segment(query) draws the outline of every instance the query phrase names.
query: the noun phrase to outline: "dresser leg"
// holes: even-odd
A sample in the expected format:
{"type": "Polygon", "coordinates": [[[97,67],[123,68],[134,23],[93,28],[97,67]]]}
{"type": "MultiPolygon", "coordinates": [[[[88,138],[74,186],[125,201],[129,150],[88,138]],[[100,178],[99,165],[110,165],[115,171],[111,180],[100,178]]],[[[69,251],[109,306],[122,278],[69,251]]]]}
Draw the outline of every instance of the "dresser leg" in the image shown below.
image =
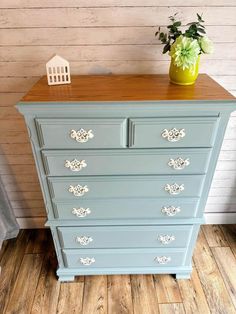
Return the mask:
{"type": "Polygon", "coordinates": [[[60,275],[58,278],[59,281],[62,282],[74,281],[75,277],[76,276],[68,275],[60,275]]]}
{"type": "Polygon", "coordinates": [[[175,278],[178,279],[190,279],[191,275],[191,272],[187,273],[176,273],[175,278]]]}

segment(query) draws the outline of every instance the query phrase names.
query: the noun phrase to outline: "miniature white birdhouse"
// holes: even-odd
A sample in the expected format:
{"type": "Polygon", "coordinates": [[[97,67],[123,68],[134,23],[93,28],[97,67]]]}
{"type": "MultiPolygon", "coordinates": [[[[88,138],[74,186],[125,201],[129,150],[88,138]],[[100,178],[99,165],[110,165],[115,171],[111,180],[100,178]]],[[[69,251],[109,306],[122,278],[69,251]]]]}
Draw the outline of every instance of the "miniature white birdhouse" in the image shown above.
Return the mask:
{"type": "Polygon", "coordinates": [[[52,85],[67,84],[71,83],[70,74],[69,62],[63,58],[58,55],[56,55],[46,63],[46,69],[47,73],[48,85],[52,85]]]}

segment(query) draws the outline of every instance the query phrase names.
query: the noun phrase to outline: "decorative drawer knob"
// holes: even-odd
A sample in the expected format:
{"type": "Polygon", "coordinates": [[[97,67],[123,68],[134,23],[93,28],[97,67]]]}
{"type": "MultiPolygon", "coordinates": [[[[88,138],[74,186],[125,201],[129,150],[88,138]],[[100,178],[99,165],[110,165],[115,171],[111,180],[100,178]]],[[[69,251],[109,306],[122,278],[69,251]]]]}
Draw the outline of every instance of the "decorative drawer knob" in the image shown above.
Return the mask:
{"type": "Polygon", "coordinates": [[[161,210],[162,213],[167,215],[168,216],[174,216],[181,211],[180,207],[170,206],[163,206],[161,210]]]}
{"type": "Polygon", "coordinates": [[[175,170],[181,170],[190,165],[190,163],[189,158],[185,159],[184,159],[180,157],[179,157],[175,159],[170,159],[168,163],[168,166],[172,167],[175,170]]]}
{"type": "Polygon", "coordinates": [[[84,258],[80,258],[80,263],[86,266],[88,266],[94,263],[95,263],[95,258],[93,257],[91,258],[88,257],[84,258]]]}
{"type": "Polygon", "coordinates": [[[164,138],[170,142],[176,142],[178,141],[186,135],[185,133],[185,129],[179,129],[173,128],[169,130],[168,129],[164,129],[161,134],[163,138],[164,138]]]}
{"type": "Polygon", "coordinates": [[[163,256],[158,256],[154,258],[154,262],[155,261],[159,264],[166,264],[170,262],[171,261],[171,257],[163,256]]]}
{"type": "Polygon", "coordinates": [[[174,195],[180,194],[183,190],[184,192],[184,184],[179,185],[176,183],[172,184],[166,184],[165,187],[165,192],[166,190],[169,194],[174,195]]]}
{"type": "Polygon", "coordinates": [[[82,186],[78,184],[77,186],[70,185],[69,189],[67,190],[70,192],[75,196],[78,197],[82,196],[89,191],[88,187],[86,186],[88,185],[82,186]]]}
{"type": "Polygon", "coordinates": [[[173,235],[159,235],[157,239],[158,239],[158,241],[165,245],[166,245],[174,241],[175,241],[175,236],[173,235]]]}
{"type": "Polygon", "coordinates": [[[86,160],[77,161],[79,160],[75,159],[71,161],[67,160],[66,161],[64,166],[67,168],[68,168],[72,171],[77,172],[81,170],[83,168],[87,167],[87,165],[85,161],[86,160]]]}
{"type": "Polygon", "coordinates": [[[85,217],[91,213],[91,212],[90,208],[86,208],[80,207],[82,208],[73,208],[72,213],[73,214],[78,217],[81,218],[85,217]]]}
{"type": "Polygon", "coordinates": [[[93,132],[91,131],[93,130],[89,130],[87,131],[82,128],[81,129],[77,131],[75,130],[71,130],[70,133],[70,137],[80,143],[84,143],[88,141],[88,140],[93,138],[94,136],[93,132]]]}
{"type": "Polygon", "coordinates": [[[80,245],[85,246],[89,244],[89,243],[93,241],[93,238],[89,236],[80,236],[76,238],[76,241],[79,242],[80,245]]]}

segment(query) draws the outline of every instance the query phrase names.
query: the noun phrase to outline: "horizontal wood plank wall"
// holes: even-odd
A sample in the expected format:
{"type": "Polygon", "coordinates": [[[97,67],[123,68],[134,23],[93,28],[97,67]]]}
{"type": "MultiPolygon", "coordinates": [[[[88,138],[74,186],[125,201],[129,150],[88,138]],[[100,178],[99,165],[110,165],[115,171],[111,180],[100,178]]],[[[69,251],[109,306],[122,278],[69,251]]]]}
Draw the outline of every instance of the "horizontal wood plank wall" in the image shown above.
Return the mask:
{"type": "MultiPolygon", "coordinates": [[[[58,0],[0,0],[0,7],[0,168],[0,172],[19,223],[24,227],[32,227],[43,226],[46,216],[30,146],[25,125],[23,120],[14,107],[16,103],[23,95],[45,72],[45,63],[55,52],[70,60],[72,74],[99,74],[110,73],[114,74],[137,73],[168,73],[169,57],[161,54],[162,47],[155,38],[154,34],[158,25],[166,26],[168,22],[168,16],[178,11],[180,18],[184,17],[184,23],[188,22],[194,18],[196,13],[203,13],[209,36],[213,39],[215,46],[215,54],[201,57],[201,72],[206,72],[236,96],[236,0],[192,0],[188,1],[178,0],[70,0],[66,1],[58,0]]],[[[215,213],[231,213],[236,212],[236,112],[230,120],[206,209],[208,219],[215,213]]]]}

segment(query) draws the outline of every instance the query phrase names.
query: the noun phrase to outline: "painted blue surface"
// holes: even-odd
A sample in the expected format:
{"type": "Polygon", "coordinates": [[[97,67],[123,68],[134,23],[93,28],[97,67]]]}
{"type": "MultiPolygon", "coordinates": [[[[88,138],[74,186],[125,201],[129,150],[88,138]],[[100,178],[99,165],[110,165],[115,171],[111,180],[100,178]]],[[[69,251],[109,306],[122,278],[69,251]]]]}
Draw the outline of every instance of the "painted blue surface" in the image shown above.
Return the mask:
{"type": "Polygon", "coordinates": [[[47,212],[49,225],[53,236],[59,266],[57,273],[60,281],[72,281],[76,275],[108,274],[168,273],[175,274],[177,278],[189,278],[191,271],[191,259],[200,224],[203,222],[203,213],[228,119],[230,114],[236,107],[235,101],[208,101],[127,102],[84,102],[32,103],[21,102],[17,106],[20,112],[25,116],[47,212]],[[70,138],[71,128],[77,130],[81,128],[93,130],[95,136],[86,143],[78,143],[70,138]],[[163,129],[175,128],[185,129],[186,136],[177,142],[169,142],[160,135],[163,129]],[[86,160],[88,166],[76,173],[72,172],[64,166],[65,161],[75,159],[86,160]],[[189,158],[190,165],[181,170],[174,170],[168,166],[169,158],[189,158]],[[79,184],[89,186],[89,192],[81,197],[76,197],[68,191],[69,186],[79,184]],[[164,188],[167,183],[184,184],[184,191],[177,195],[170,195],[164,188]],[[156,235],[160,232],[164,234],[175,235],[176,240],[164,246],[158,243],[156,235]],[[92,236],[93,240],[89,246],[82,247],[75,242],[75,238],[82,235],[92,236]],[[168,216],[162,212],[162,206],[175,206],[181,209],[175,216],[168,216]],[[90,208],[90,213],[85,217],[78,217],[72,213],[73,208],[90,208]],[[79,258],[94,257],[96,261],[89,266],[82,265],[79,258]],[[171,258],[167,264],[157,264],[155,257],[166,256],[171,258]]]}

